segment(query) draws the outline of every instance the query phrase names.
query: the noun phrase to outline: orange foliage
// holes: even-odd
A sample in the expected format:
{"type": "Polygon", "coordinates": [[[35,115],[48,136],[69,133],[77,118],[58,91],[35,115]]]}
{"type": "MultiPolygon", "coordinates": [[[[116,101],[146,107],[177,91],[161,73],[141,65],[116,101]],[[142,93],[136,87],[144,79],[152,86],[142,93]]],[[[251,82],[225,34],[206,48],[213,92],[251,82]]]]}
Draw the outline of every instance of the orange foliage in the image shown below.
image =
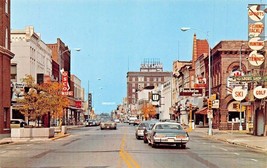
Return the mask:
{"type": "Polygon", "coordinates": [[[154,106],[150,103],[146,104],[144,104],[142,108],[142,111],[146,120],[149,119],[153,118],[156,114],[156,110],[155,106],[154,106]]]}

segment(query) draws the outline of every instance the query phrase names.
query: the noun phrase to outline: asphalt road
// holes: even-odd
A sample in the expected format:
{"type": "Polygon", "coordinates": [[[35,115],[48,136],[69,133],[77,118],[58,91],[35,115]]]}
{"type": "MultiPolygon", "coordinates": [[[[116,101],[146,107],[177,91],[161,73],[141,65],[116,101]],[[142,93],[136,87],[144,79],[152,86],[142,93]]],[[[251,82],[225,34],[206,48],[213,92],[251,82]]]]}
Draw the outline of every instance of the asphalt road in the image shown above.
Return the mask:
{"type": "Polygon", "coordinates": [[[185,150],[170,146],[165,146],[154,148],[146,144],[141,140],[137,140],[134,135],[135,127],[124,124],[119,124],[117,130],[100,130],[99,127],[87,127],[74,129],[70,130],[71,135],[67,137],[53,141],[35,141],[24,143],[9,144],[0,146],[0,168],[7,168],[61,168],[65,167],[70,168],[178,168],[182,167],[207,168],[254,168],[267,168],[267,154],[257,152],[252,150],[204,138],[193,132],[189,134],[191,139],[185,150]]]}

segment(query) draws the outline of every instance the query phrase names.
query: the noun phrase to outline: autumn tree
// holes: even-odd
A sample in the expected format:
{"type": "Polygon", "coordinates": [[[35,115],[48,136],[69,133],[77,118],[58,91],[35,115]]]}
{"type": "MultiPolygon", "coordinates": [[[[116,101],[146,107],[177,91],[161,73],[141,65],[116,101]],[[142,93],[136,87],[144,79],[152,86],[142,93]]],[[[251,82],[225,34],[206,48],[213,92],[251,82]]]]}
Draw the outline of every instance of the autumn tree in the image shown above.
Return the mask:
{"type": "Polygon", "coordinates": [[[67,96],[63,95],[62,94],[62,84],[61,84],[57,82],[52,82],[48,83],[45,83],[41,85],[41,89],[47,93],[48,95],[49,100],[48,101],[48,105],[50,109],[50,114],[53,119],[58,119],[59,121],[59,125],[61,128],[62,124],[62,120],[64,116],[64,111],[69,105],[69,100],[67,96]]]}
{"type": "Polygon", "coordinates": [[[32,76],[28,75],[21,81],[26,84],[25,91],[23,98],[17,99],[17,102],[21,105],[17,108],[22,114],[30,120],[37,120],[38,122],[38,127],[39,125],[39,121],[42,116],[46,114],[50,114],[53,118],[59,119],[59,124],[61,127],[62,123],[62,119],[64,115],[64,111],[63,111],[67,106],[68,108],[69,102],[67,96],[63,96],[61,93],[62,89],[62,85],[57,82],[44,83],[44,84],[39,85],[34,83],[34,79],[32,76]]]}
{"type": "Polygon", "coordinates": [[[142,111],[146,120],[153,118],[156,114],[156,110],[155,106],[154,106],[150,103],[145,103],[142,108],[142,111]]]}

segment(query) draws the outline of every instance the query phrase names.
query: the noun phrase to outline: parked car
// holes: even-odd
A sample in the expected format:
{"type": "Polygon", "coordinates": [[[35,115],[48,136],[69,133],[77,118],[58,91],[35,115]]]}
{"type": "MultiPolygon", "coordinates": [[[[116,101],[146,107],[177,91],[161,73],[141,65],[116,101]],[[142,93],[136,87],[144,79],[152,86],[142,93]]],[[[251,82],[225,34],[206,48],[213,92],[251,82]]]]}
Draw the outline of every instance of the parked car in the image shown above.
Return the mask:
{"type": "Polygon", "coordinates": [[[102,122],[101,120],[100,127],[101,130],[106,129],[117,129],[117,123],[115,121],[111,120],[103,120],[102,122]]]}
{"type": "Polygon", "coordinates": [[[10,122],[10,128],[20,128],[25,126],[28,124],[22,119],[11,119],[10,122]]]}
{"type": "Polygon", "coordinates": [[[143,139],[144,137],[144,130],[148,129],[149,126],[154,123],[154,125],[156,121],[150,120],[145,120],[147,121],[143,121],[136,127],[136,131],[135,133],[136,139],[143,139]]]}
{"type": "Polygon", "coordinates": [[[188,134],[181,125],[182,124],[170,122],[159,122],[155,124],[150,132],[149,131],[147,136],[148,144],[152,146],[152,147],[156,147],[162,144],[167,144],[171,145],[175,144],[178,147],[186,148],[186,144],[189,140],[189,136],[188,134]]]}

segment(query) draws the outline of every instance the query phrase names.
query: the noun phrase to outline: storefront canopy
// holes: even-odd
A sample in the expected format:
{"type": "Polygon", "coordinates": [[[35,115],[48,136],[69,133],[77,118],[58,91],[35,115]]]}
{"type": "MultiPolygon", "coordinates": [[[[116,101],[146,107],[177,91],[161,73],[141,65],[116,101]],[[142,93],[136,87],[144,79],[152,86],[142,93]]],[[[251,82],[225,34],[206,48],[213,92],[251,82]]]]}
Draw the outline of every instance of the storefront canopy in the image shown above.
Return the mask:
{"type": "Polygon", "coordinates": [[[206,115],[207,115],[208,108],[206,107],[203,108],[195,112],[195,114],[206,115]]]}

